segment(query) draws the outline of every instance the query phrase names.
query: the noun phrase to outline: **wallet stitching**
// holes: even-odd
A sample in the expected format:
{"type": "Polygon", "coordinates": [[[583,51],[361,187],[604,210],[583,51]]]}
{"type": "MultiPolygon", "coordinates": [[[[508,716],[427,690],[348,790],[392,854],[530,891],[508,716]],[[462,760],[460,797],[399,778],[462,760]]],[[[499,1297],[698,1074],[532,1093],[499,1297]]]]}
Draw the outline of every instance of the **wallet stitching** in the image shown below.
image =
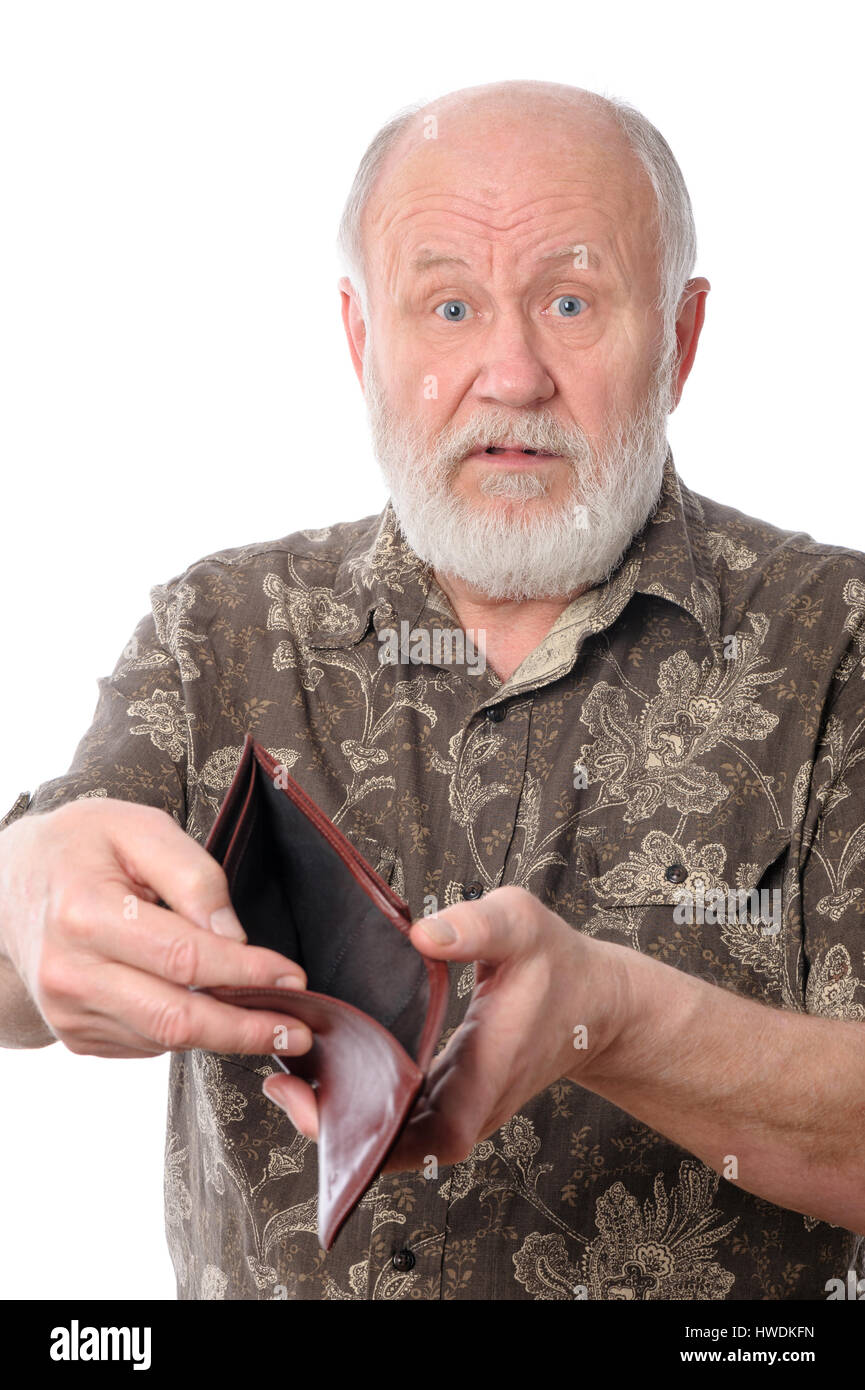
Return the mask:
{"type": "Polygon", "coordinates": [[[418,978],[410,993],[405,997],[403,1003],[390,1015],[386,1025],[389,1031],[392,1031],[393,1024],[408,1008],[411,1003],[415,998],[424,983],[428,983],[425,974],[418,978]]]}
{"type": "MultiPolygon", "coordinates": [[[[391,1032],[393,1022],[403,1014],[417,994],[425,980],[425,975],[421,975],[395,1005],[380,1023],[391,1032]]],[[[328,993],[329,987],[347,953],[361,930],[361,922],[359,921],[348,936],[342,949],[334,961],[333,968],[320,986],[317,992],[328,993]]]]}
{"type": "Polygon", "coordinates": [[[332,969],[323,982],[318,992],[324,993],[328,993],[328,988],[352,943],[357,936],[360,929],[360,922],[358,922],[351,931],[347,937],[344,945],[339,953],[333,962],[332,969]]]}

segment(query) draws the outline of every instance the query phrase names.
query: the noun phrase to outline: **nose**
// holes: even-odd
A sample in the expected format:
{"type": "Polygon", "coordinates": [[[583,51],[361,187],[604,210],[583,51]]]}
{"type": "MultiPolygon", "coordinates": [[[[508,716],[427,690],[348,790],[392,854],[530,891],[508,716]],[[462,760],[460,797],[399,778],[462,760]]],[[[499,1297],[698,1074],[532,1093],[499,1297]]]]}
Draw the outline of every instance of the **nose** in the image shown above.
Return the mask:
{"type": "Polygon", "coordinates": [[[493,323],[483,340],[482,359],[472,391],[473,396],[479,401],[523,408],[544,404],[555,394],[555,384],[532,339],[531,326],[516,312],[493,323]]]}

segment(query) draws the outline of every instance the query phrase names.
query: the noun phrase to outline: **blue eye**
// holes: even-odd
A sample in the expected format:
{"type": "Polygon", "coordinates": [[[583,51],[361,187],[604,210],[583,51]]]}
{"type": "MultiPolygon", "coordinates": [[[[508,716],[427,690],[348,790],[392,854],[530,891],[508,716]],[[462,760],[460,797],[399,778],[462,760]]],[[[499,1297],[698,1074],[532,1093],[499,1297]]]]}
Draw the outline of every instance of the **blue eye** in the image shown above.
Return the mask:
{"type": "Polygon", "coordinates": [[[574,296],[566,295],[559,297],[553,301],[553,305],[561,305],[560,317],[577,317],[586,306],[585,302],[574,296]]]}
{"type": "Polygon", "coordinates": [[[464,301],[458,300],[450,300],[436,307],[435,312],[447,320],[455,322],[462,321],[467,318],[470,312],[468,306],[464,301]]]}

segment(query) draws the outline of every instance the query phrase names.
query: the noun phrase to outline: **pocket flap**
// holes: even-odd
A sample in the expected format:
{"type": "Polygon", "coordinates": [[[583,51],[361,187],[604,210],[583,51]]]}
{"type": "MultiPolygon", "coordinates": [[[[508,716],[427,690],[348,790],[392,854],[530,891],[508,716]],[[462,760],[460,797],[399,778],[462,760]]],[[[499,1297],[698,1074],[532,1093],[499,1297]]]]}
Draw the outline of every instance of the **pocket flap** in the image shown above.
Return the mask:
{"type": "Polygon", "coordinates": [[[689,894],[695,898],[713,892],[731,893],[756,889],[778,859],[784,855],[791,842],[790,828],[775,828],[754,837],[749,846],[750,854],[733,853],[721,840],[683,843],[660,831],[649,831],[638,850],[630,850],[627,856],[603,872],[589,877],[590,895],[598,907],[674,905],[689,894]]]}

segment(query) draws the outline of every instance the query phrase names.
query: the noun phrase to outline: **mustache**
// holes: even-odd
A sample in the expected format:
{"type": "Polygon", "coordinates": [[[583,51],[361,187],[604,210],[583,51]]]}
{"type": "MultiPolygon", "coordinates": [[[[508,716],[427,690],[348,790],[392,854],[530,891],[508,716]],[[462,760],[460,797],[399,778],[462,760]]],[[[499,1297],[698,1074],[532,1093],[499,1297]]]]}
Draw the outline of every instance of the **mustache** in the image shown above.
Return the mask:
{"type": "Polygon", "coordinates": [[[439,465],[454,468],[469,454],[484,449],[499,439],[506,438],[519,448],[559,455],[576,465],[589,463],[591,456],[591,447],[587,434],[578,426],[566,427],[550,412],[546,410],[515,417],[505,409],[494,409],[474,416],[463,424],[446,426],[434,439],[433,448],[439,465]]]}

